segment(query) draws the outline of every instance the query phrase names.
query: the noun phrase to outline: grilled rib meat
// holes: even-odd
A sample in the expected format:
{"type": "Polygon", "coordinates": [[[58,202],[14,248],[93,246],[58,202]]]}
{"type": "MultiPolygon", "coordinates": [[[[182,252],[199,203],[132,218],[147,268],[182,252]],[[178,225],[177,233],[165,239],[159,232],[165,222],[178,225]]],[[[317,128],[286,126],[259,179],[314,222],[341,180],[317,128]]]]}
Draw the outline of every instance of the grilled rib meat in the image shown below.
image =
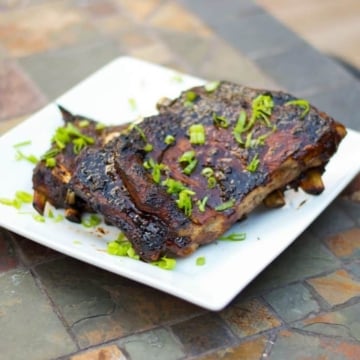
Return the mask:
{"type": "MultiPolygon", "coordinates": [[[[79,198],[69,189],[68,184],[73,174],[75,162],[78,154],[74,149],[74,144],[70,141],[59,153],[54,140],[50,152],[54,153],[53,158],[56,166],[48,166],[45,158],[38,163],[33,172],[33,181],[34,195],[33,206],[40,214],[44,214],[45,204],[48,202],[57,208],[64,208],[66,217],[70,220],[77,222],[80,221],[81,213],[85,211],[92,211],[86,202],[79,198]]],[[[65,125],[63,129],[69,124],[73,125],[75,129],[94,140],[94,146],[103,146],[113,138],[117,136],[124,129],[125,125],[107,127],[99,126],[99,122],[77,115],[73,115],[63,107],[59,106],[65,125]]]]}
{"type": "Polygon", "coordinates": [[[149,261],[158,259],[163,254],[171,253],[180,256],[188,255],[201,245],[213,241],[267,198],[281,199],[281,191],[288,187],[302,187],[310,193],[320,193],[323,188],[321,181],[312,186],[311,178],[319,180],[324,167],[336,150],[346,131],[343,126],[327,115],[305,102],[285,93],[251,89],[223,81],[217,88],[210,91],[201,86],[185,91],[179,98],[159,106],[159,115],[146,118],[129,132],[118,137],[105,147],[86,149],[77,159],[69,187],[93,209],[103,214],[107,220],[122,229],[142,259],[149,261]],[[198,137],[206,136],[203,142],[198,137]]]}

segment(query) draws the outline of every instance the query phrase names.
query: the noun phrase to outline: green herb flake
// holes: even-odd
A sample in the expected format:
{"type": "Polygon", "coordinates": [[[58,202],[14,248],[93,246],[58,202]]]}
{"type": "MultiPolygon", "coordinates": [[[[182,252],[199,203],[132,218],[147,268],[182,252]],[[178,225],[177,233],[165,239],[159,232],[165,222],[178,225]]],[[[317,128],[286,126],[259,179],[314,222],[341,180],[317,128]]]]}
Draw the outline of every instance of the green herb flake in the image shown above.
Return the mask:
{"type": "Polygon", "coordinates": [[[175,137],[172,135],[167,135],[164,140],[164,143],[168,145],[174,144],[175,142],[175,137]]]}
{"type": "Polygon", "coordinates": [[[90,125],[90,121],[86,119],[82,119],[84,120],[79,121],[78,126],[81,128],[85,128],[89,126],[90,125]]]}
{"type": "Polygon", "coordinates": [[[210,93],[215,91],[220,85],[220,81],[214,81],[207,83],[204,87],[206,92],[210,93]]]}
{"type": "Polygon", "coordinates": [[[208,200],[208,196],[206,196],[202,199],[197,201],[197,205],[200,212],[205,212],[205,207],[208,200]]]}
{"type": "Polygon", "coordinates": [[[196,258],[196,264],[197,266],[201,266],[205,265],[206,261],[206,258],[204,256],[200,256],[196,258]]]}
{"type": "Polygon", "coordinates": [[[55,167],[57,162],[56,159],[51,157],[52,158],[47,158],[45,159],[45,163],[46,167],[50,168],[54,168],[55,167]]]}
{"type": "Polygon", "coordinates": [[[14,148],[17,148],[25,146],[31,145],[32,141],[31,143],[31,140],[27,140],[27,141],[20,142],[16,144],[13,145],[14,148]]]}
{"type": "Polygon", "coordinates": [[[198,94],[197,94],[193,91],[187,91],[185,94],[186,101],[193,103],[196,100],[198,96],[198,94]]]}
{"type": "Polygon", "coordinates": [[[81,223],[84,227],[88,228],[95,227],[100,224],[102,220],[101,219],[100,217],[94,214],[89,214],[91,215],[83,219],[81,223]]]}
{"type": "Polygon", "coordinates": [[[102,130],[106,128],[106,125],[103,123],[98,122],[97,124],[96,122],[95,129],[95,130],[99,130],[98,131],[102,130]]]}
{"type": "Polygon", "coordinates": [[[17,199],[23,203],[32,203],[33,199],[33,195],[27,192],[23,191],[17,191],[15,194],[16,199],[17,199]]]}
{"type": "Polygon", "coordinates": [[[2,198],[0,198],[0,204],[8,206],[15,206],[14,201],[14,199],[2,198]]]}
{"type": "Polygon", "coordinates": [[[137,108],[137,103],[135,99],[133,98],[129,98],[128,101],[128,103],[132,111],[135,111],[137,108]]]}
{"type": "Polygon", "coordinates": [[[209,167],[205,167],[201,172],[201,173],[204,177],[208,178],[214,174],[214,170],[213,169],[209,167]]]}
{"type": "Polygon", "coordinates": [[[231,199],[227,201],[221,204],[220,204],[217,206],[215,208],[216,211],[223,211],[228,209],[234,206],[235,202],[235,200],[233,199],[231,199]]]}
{"type": "Polygon", "coordinates": [[[229,120],[224,116],[221,116],[217,114],[214,112],[212,116],[213,116],[213,122],[216,127],[223,128],[228,128],[229,124],[229,120]]]}
{"type": "Polygon", "coordinates": [[[151,262],[151,264],[158,267],[162,269],[168,270],[172,270],[175,268],[176,264],[176,260],[172,258],[169,258],[165,256],[156,261],[151,262]]]}
{"type": "Polygon", "coordinates": [[[203,125],[201,124],[192,124],[189,129],[190,143],[196,145],[203,145],[205,142],[205,129],[203,125]]]}
{"type": "Polygon", "coordinates": [[[177,73],[173,74],[173,75],[170,80],[177,83],[182,83],[184,80],[182,75],[178,73],[177,73]]]}
{"type": "Polygon", "coordinates": [[[252,102],[252,118],[256,120],[263,120],[267,126],[271,127],[272,126],[269,120],[273,110],[274,104],[272,97],[269,95],[261,94],[256,97],[252,102]]]}
{"type": "Polygon", "coordinates": [[[38,222],[43,223],[47,222],[46,221],[45,217],[39,214],[33,214],[33,219],[38,222]]]}
{"type": "Polygon", "coordinates": [[[255,172],[257,170],[260,163],[260,161],[258,155],[259,154],[255,154],[255,155],[247,166],[247,170],[251,172],[255,172]]]}
{"type": "Polygon", "coordinates": [[[195,169],[198,162],[196,158],[195,157],[195,152],[194,150],[190,150],[185,152],[179,157],[178,162],[183,166],[183,170],[182,170],[186,175],[190,175],[195,169]]]}
{"type": "Polygon", "coordinates": [[[221,236],[219,239],[219,240],[226,241],[242,241],[246,239],[246,233],[232,233],[230,234],[225,236],[221,236]]]}
{"type": "Polygon", "coordinates": [[[167,187],[167,193],[172,194],[177,194],[186,188],[181,182],[170,178],[168,178],[162,182],[162,185],[167,187]]]}
{"type": "Polygon", "coordinates": [[[186,216],[191,216],[192,212],[192,196],[195,195],[195,192],[190,190],[191,189],[185,189],[181,191],[180,191],[178,199],[176,201],[177,206],[184,212],[186,216]]]}
{"type": "Polygon", "coordinates": [[[29,155],[25,155],[24,153],[19,150],[16,151],[15,159],[19,161],[21,160],[25,160],[33,164],[37,164],[39,161],[39,160],[36,156],[31,154],[29,155]]]}
{"type": "Polygon", "coordinates": [[[144,147],[144,151],[147,152],[151,152],[153,149],[153,145],[149,143],[147,143],[144,147]]]}
{"type": "Polygon", "coordinates": [[[297,100],[292,100],[285,103],[285,106],[289,106],[292,105],[301,107],[303,110],[303,111],[300,117],[302,119],[309,113],[310,109],[310,104],[307,100],[301,99],[295,99],[297,100]]]}
{"type": "Polygon", "coordinates": [[[210,176],[207,180],[208,188],[211,189],[215,187],[217,183],[217,182],[216,178],[214,176],[210,176]]]}

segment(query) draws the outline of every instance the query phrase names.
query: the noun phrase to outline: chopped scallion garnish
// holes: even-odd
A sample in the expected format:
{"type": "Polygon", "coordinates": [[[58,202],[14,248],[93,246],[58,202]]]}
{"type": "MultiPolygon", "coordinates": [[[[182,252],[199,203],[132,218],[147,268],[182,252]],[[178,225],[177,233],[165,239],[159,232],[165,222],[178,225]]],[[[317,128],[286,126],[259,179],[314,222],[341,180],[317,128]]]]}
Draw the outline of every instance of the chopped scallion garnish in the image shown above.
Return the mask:
{"type": "Polygon", "coordinates": [[[258,155],[259,154],[255,154],[255,155],[247,166],[247,170],[251,172],[255,172],[257,169],[260,163],[260,161],[258,155]]]}
{"type": "Polygon", "coordinates": [[[205,129],[203,125],[201,124],[192,124],[189,129],[190,143],[196,145],[201,145],[205,143],[205,129]]]}
{"type": "Polygon", "coordinates": [[[29,145],[32,143],[31,140],[27,140],[27,141],[20,142],[16,144],[13,145],[14,148],[17,148],[29,145]]]}
{"type": "Polygon", "coordinates": [[[227,241],[242,241],[246,239],[246,233],[233,233],[226,236],[222,236],[218,239],[220,240],[227,241]]]}
{"type": "Polygon", "coordinates": [[[213,115],[213,121],[215,126],[223,128],[227,128],[229,125],[229,121],[225,116],[221,116],[219,115],[214,112],[213,115]]]}
{"type": "Polygon", "coordinates": [[[226,210],[230,208],[235,204],[235,200],[233,199],[231,199],[227,201],[221,204],[220,204],[217,206],[215,208],[216,211],[222,211],[226,210]]]}
{"type": "Polygon", "coordinates": [[[204,87],[206,91],[206,92],[210,93],[216,90],[220,85],[220,81],[213,81],[208,83],[204,86],[204,87]]]}
{"type": "Polygon", "coordinates": [[[95,227],[101,223],[101,218],[98,216],[94,214],[92,214],[86,218],[83,219],[81,223],[84,227],[90,228],[91,227],[95,227]]]}
{"type": "Polygon", "coordinates": [[[310,104],[307,100],[301,99],[295,99],[297,100],[292,100],[285,103],[285,106],[293,105],[298,106],[304,109],[300,117],[301,119],[303,118],[309,113],[310,109],[310,104]]]}
{"type": "Polygon", "coordinates": [[[25,160],[33,164],[37,164],[39,160],[35,155],[29,154],[31,155],[26,155],[19,150],[16,151],[16,157],[15,155],[16,160],[20,161],[21,160],[25,160]]]}
{"type": "Polygon", "coordinates": [[[135,99],[133,98],[129,98],[128,101],[128,103],[132,111],[135,111],[137,108],[137,104],[135,99]]]}
{"type": "Polygon", "coordinates": [[[164,140],[164,143],[168,145],[170,145],[174,143],[175,141],[175,137],[172,135],[167,135],[164,140]]]}
{"type": "Polygon", "coordinates": [[[178,207],[183,210],[186,216],[191,216],[192,212],[192,196],[195,195],[195,192],[190,190],[191,189],[185,189],[180,191],[178,199],[176,201],[178,207]]]}
{"type": "Polygon", "coordinates": [[[152,265],[160,267],[161,269],[170,270],[174,269],[176,265],[176,260],[172,258],[169,258],[165,256],[164,256],[157,261],[155,261],[151,262],[152,265]]]}
{"type": "Polygon", "coordinates": [[[196,258],[196,264],[197,266],[201,266],[205,265],[206,261],[206,258],[204,256],[200,256],[196,258]]]}
{"type": "Polygon", "coordinates": [[[208,200],[208,196],[206,196],[202,199],[197,201],[197,205],[200,212],[205,212],[205,207],[208,200]]]}

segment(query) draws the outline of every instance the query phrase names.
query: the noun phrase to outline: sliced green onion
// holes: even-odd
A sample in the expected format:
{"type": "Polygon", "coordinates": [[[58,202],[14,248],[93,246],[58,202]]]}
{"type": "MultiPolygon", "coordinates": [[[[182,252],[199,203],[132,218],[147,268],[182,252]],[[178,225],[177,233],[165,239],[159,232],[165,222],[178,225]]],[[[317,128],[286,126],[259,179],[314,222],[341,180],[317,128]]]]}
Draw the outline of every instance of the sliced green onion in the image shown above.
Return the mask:
{"type": "Polygon", "coordinates": [[[16,160],[20,161],[21,160],[25,160],[33,164],[37,164],[39,161],[39,160],[35,155],[29,154],[31,155],[26,155],[19,150],[16,151],[16,157],[15,155],[16,160]]]}
{"type": "Polygon", "coordinates": [[[213,81],[211,82],[210,82],[206,84],[205,83],[204,89],[205,87],[206,92],[210,93],[216,90],[220,85],[220,81],[213,81]]]}
{"type": "Polygon", "coordinates": [[[167,187],[167,193],[172,194],[178,194],[178,193],[186,188],[181,182],[170,178],[168,178],[162,182],[162,185],[167,187]]]}
{"type": "Polygon", "coordinates": [[[175,137],[172,135],[167,135],[164,140],[164,143],[168,145],[170,145],[174,143],[175,141],[175,137]]]}
{"type": "Polygon", "coordinates": [[[205,212],[205,207],[208,200],[208,196],[206,196],[202,199],[197,201],[197,205],[200,212],[205,212]]]}
{"type": "Polygon", "coordinates": [[[213,115],[213,121],[215,126],[223,128],[227,128],[229,125],[229,121],[225,116],[221,116],[219,115],[214,112],[213,115]]]}
{"type": "Polygon", "coordinates": [[[180,191],[178,199],[176,201],[178,207],[184,212],[186,216],[191,216],[192,212],[192,196],[196,193],[188,189],[183,189],[185,190],[180,191]]]}
{"type": "Polygon", "coordinates": [[[309,113],[310,109],[310,103],[306,100],[302,99],[298,99],[296,100],[292,100],[285,103],[285,106],[293,105],[298,106],[304,109],[300,117],[301,119],[303,118],[309,113]]]}
{"type": "Polygon", "coordinates": [[[80,128],[85,128],[89,126],[90,125],[90,121],[86,119],[84,119],[80,121],[78,125],[80,128]]]}
{"type": "Polygon", "coordinates": [[[211,189],[215,187],[217,183],[217,181],[215,177],[211,176],[210,176],[207,181],[208,185],[208,188],[211,189]]]}
{"type": "Polygon", "coordinates": [[[86,218],[82,220],[81,224],[85,227],[89,228],[91,227],[95,227],[101,223],[101,218],[98,216],[94,214],[92,214],[86,218]]]}
{"type": "Polygon", "coordinates": [[[160,267],[161,269],[170,270],[174,269],[176,265],[176,260],[172,258],[169,258],[165,256],[162,257],[162,258],[157,261],[155,261],[151,262],[152,265],[160,267]]]}
{"type": "Polygon", "coordinates": [[[197,257],[196,261],[196,265],[198,266],[202,266],[205,265],[206,261],[206,258],[203,256],[199,256],[201,257],[197,257]]]}
{"type": "Polygon", "coordinates": [[[132,111],[135,111],[137,108],[137,104],[135,99],[133,98],[129,98],[128,101],[128,103],[132,111]]]}
{"type": "Polygon", "coordinates": [[[243,110],[241,110],[235,126],[233,132],[234,137],[237,142],[241,145],[245,144],[241,136],[245,131],[247,131],[246,123],[247,115],[245,111],[243,110]]]}
{"type": "Polygon", "coordinates": [[[33,195],[27,192],[23,191],[18,191],[15,193],[15,197],[19,200],[24,203],[32,203],[33,199],[33,195]]]}
{"type": "Polygon", "coordinates": [[[214,174],[214,170],[213,169],[209,167],[205,167],[201,172],[202,175],[207,178],[213,175],[214,174]]]}
{"type": "Polygon", "coordinates": [[[45,217],[39,214],[33,214],[33,219],[38,222],[45,223],[46,221],[45,217]]]}
{"type": "Polygon", "coordinates": [[[251,161],[247,166],[247,170],[251,172],[255,172],[257,170],[260,163],[260,161],[258,155],[259,154],[255,154],[255,156],[253,157],[251,161]]]}
{"type": "Polygon", "coordinates": [[[233,233],[226,236],[222,236],[218,239],[220,240],[227,241],[242,241],[246,239],[246,233],[233,233]]]}
{"type": "Polygon", "coordinates": [[[17,148],[29,145],[32,143],[31,140],[27,140],[27,141],[20,142],[16,144],[13,145],[14,148],[17,148]]]}
{"type": "Polygon", "coordinates": [[[151,152],[153,149],[153,145],[149,143],[147,143],[144,147],[144,151],[147,152],[151,152]]]}
{"type": "Polygon", "coordinates": [[[155,162],[154,159],[150,158],[148,160],[143,163],[144,168],[148,170],[152,170],[151,174],[152,174],[153,181],[158,184],[160,181],[161,177],[161,173],[162,171],[167,169],[167,165],[166,167],[165,165],[160,163],[160,164],[155,162]]]}
{"type": "Polygon", "coordinates": [[[95,129],[98,130],[103,130],[106,126],[105,124],[98,122],[97,124],[96,122],[95,129]]]}
{"type": "Polygon", "coordinates": [[[190,141],[191,144],[200,145],[201,145],[205,143],[205,129],[203,125],[201,124],[193,124],[195,125],[191,125],[189,129],[190,141]]]}
{"type": "Polygon", "coordinates": [[[233,199],[231,199],[227,201],[221,204],[220,204],[217,206],[215,208],[216,211],[223,211],[228,209],[234,206],[235,202],[235,200],[233,199]]]}
{"type": "Polygon", "coordinates": [[[46,167],[53,168],[56,166],[56,162],[57,163],[55,158],[47,158],[46,157],[45,162],[46,167]]]}

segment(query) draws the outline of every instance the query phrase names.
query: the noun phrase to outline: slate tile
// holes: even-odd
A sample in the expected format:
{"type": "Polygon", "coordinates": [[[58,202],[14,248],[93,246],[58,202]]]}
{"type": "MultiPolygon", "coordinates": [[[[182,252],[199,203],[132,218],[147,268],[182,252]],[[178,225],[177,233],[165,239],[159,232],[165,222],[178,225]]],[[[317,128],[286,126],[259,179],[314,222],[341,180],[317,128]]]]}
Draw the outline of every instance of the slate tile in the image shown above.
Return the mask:
{"type": "Polygon", "coordinates": [[[289,359],[296,360],[321,359],[336,360],[355,360],[359,358],[360,354],[360,345],[349,342],[345,342],[333,339],[305,335],[293,331],[283,330],[280,333],[268,357],[266,357],[270,360],[289,359]]]}
{"type": "Polygon", "coordinates": [[[318,51],[306,44],[300,43],[279,54],[271,55],[257,59],[256,62],[260,67],[264,71],[276,81],[281,86],[298,96],[303,96],[310,91],[329,88],[351,81],[352,77],[348,72],[331,59],[325,56],[318,51]]]}
{"type": "Polygon", "coordinates": [[[260,11],[251,16],[239,16],[227,21],[223,24],[218,24],[215,28],[218,34],[251,59],[260,59],[272,54],[283,53],[287,49],[302,45],[304,42],[294,33],[265,11],[260,11]]]}
{"type": "Polygon", "coordinates": [[[191,33],[195,33],[202,36],[210,36],[212,33],[210,29],[200,19],[190,12],[180,4],[176,2],[172,1],[163,3],[159,9],[148,19],[148,24],[153,27],[162,29],[166,29],[175,31],[191,33]]]}
{"type": "Polygon", "coordinates": [[[31,113],[46,104],[46,100],[44,96],[38,88],[29,78],[25,72],[14,62],[10,60],[5,60],[0,63],[0,122],[6,119],[18,117],[22,115],[31,113]]]}
{"type": "Polygon", "coordinates": [[[360,341],[360,329],[359,325],[360,319],[360,304],[357,303],[338,310],[318,315],[299,322],[292,325],[294,327],[314,333],[322,335],[326,335],[353,341],[353,340],[360,341]]]}
{"type": "Polygon", "coordinates": [[[355,221],[358,226],[360,226],[360,191],[357,192],[356,196],[354,192],[354,196],[359,197],[359,201],[351,200],[350,200],[344,197],[337,198],[337,202],[342,209],[349,217],[355,221]]]}
{"type": "Polygon", "coordinates": [[[53,311],[46,296],[42,293],[36,285],[31,275],[28,271],[11,271],[0,276],[0,341],[1,355],[2,359],[23,360],[53,359],[74,352],[77,348],[61,322],[57,316],[53,311]]]}
{"type": "Polygon", "coordinates": [[[19,7],[10,12],[0,13],[0,44],[3,45],[10,55],[20,57],[78,43],[95,37],[97,33],[96,29],[88,22],[84,16],[67,2],[52,1],[37,6],[19,7]]]}
{"type": "Polygon", "coordinates": [[[144,46],[136,48],[130,49],[128,51],[131,56],[142,59],[146,61],[152,62],[164,65],[170,63],[174,60],[173,55],[169,48],[166,45],[159,41],[154,42],[154,43],[144,46]]]}
{"type": "Polygon", "coordinates": [[[235,334],[241,338],[257,334],[265,330],[275,328],[281,325],[281,321],[276,316],[272,314],[267,306],[257,299],[249,299],[251,300],[246,300],[234,302],[220,313],[221,316],[226,322],[235,334]]]}
{"type": "Polygon", "coordinates": [[[87,43],[79,44],[74,47],[70,47],[22,58],[19,61],[23,67],[30,75],[47,96],[52,100],[61,95],[82,80],[121,54],[118,48],[113,42],[103,38],[103,40],[95,43],[87,43]],[[44,67],[48,70],[43,71],[44,67]]]}
{"type": "Polygon", "coordinates": [[[185,354],[181,345],[168,330],[162,328],[159,328],[142,333],[131,335],[131,336],[124,338],[117,342],[117,344],[128,353],[132,360],[172,360],[183,359],[185,354]]]}
{"type": "Polygon", "coordinates": [[[312,313],[317,313],[320,309],[319,305],[308,289],[300,283],[294,284],[279,289],[276,289],[264,295],[265,300],[267,301],[281,318],[287,322],[291,322],[305,317],[312,313]]]}
{"type": "Polygon", "coordinates": [[[123,0],[114,0],[115,3],[119,5],[120,8],[124,10],[137,21],[141,22],[145,20],[153,13],[158,9],[162,2],[161,0],[149,0],[143,1],[123,0]]]}
{"type": "Polygon", "coordinates": [[[185,350],[186,354],[194,356],[212,350],[222,347],[230,346],[234,340],[233,336],[228,329],[223,321],[214,313],[209,313],[171,326],[172,331],[180,340],[185,350]]]}
{"type": "Polygon", "coordinates": [[[344,190],[341,195],[342,198],[352,201],[356,203],[360,204],[360,174],[357,174],[357,175],[344,190]]]}
{"type": "Polygon", "coordinates": [[[179,321],[203,312],[203,310],[188,303],[153,289],[83,263],[69,258],[62,258],[36,266],[36,271],[41,281],[46,288],[49,295],[72,330],[82,348],[95,345],[137,332],[147,330],[161,324],[166,324],[175,320],[179,321]]]}
{"type": "Polygon", "coordinates": [[[347,230],[356,226],[354,221],[341,207],[339,203],[335,200],[330,206],[326,208],[316,220],[311,224],[310,231],[318,237],[323,239],[334,234],[342,232],[347,230]]]}
{"type": "Polygon", "coordinates": [[[13,269],[17,267],[19,263],[12,241],[11,237],[8,231],[4,229],[0,228],[0,274],[9,270],[13,269]]]}
{"type": "Polygon", "coordinates": [[[93,18],[97,19],[102,18],[106,18],[110,17],[119,10],[117,8],[115,5],[112,1],[106,0],[93,0],[91,1],[85,1],[80,3],[80,7],[85,10],[88,15],[93,18]]]}
{"type": "Polygon", "coordinates": [[[346,231],[333,235],[329,237],[325,240],[326,243],[329,247],[332,252],[337,256],[344,259],[353,259],[359,258],[360,254],[360,228],[356,227],[346,231]]]}
{"type": "Polygon", "coordinates": [[[340,267],[340,262],[324,246],[321,242],[308,231],[304,233],[286,250],[263,272],[249,285],[246,291],[249,295],[262,293],[263,291],[273,289],[293,282],[300,281],[308,277],[313,276],[328,271],[333,270],[340,267]]]}
{"type": "MultiPolygon", "coordinates": [[[[358,116],[354,115],[358,113],[360,93],[360,82],[353,77],[352,79],[343,85],[328,89],[325,89],[314,94],[307,96],[307,97],[313,104],[350,128],[359,131],[360,129],[360,122],[358,116]]],[[[329,81],[336,82],[336,71],[334,78],[329,68],[328,73],[329,81]]]]}
{"type": "Polygon", "coordinates": [[[210,25],[217,28],[221,26],[226,26],[227,23],[232,20],[262,12],[262,8],[253,0],[242,1],[224,0],[220,1],[216,0],[207,0],[205,7],[203,0],[177,0],[182,4],[195,13],[210,25]]]}
{"type": "Polygon", "coordinates": [[[196,358],[199,360],[237,360],[241,359],[252,360],[258,360],[262,359],[268,339],[264,336],[260,337],[246,341],[238,345],[219,350],[218,351],[196,358]]]}
{"type": "Polygon", "coordinates": [[[127,360],[127,359],[123,352],[115,345],[105,345],[105,346],[87,351],[80,353],[77,354],[70,357],[70,360],[127,360]]]}
{"type": "Polygon", "coordinates": [[[28,114],[28,115],[16,117],[14,118],[5,119],[0,121],[0,135],[4,134],[6,132],[22,122],[30,116],[32,114],[28,114]]]}
{"type": "Polygon", "coordinates": [[[50,261],[56,258],[63,256],[63,255],[47,247],[41,245],[35,242],[15,234],[13,234],[14,240],[17,244],[19,248],[20,256],[24,264],[28,266],[32,266],[39,263],[46,261],[50,261]]]}
{"type": "Polygon", "coordinates": [[[332,306],[342,304],[346,302],[355,297],[360,296],[360,282],[354,280],[345,270],[340,269],[336,271],[325,276],[318,277],[307,280],[307,281],[320,295],[323,298],[332,306]]]}

